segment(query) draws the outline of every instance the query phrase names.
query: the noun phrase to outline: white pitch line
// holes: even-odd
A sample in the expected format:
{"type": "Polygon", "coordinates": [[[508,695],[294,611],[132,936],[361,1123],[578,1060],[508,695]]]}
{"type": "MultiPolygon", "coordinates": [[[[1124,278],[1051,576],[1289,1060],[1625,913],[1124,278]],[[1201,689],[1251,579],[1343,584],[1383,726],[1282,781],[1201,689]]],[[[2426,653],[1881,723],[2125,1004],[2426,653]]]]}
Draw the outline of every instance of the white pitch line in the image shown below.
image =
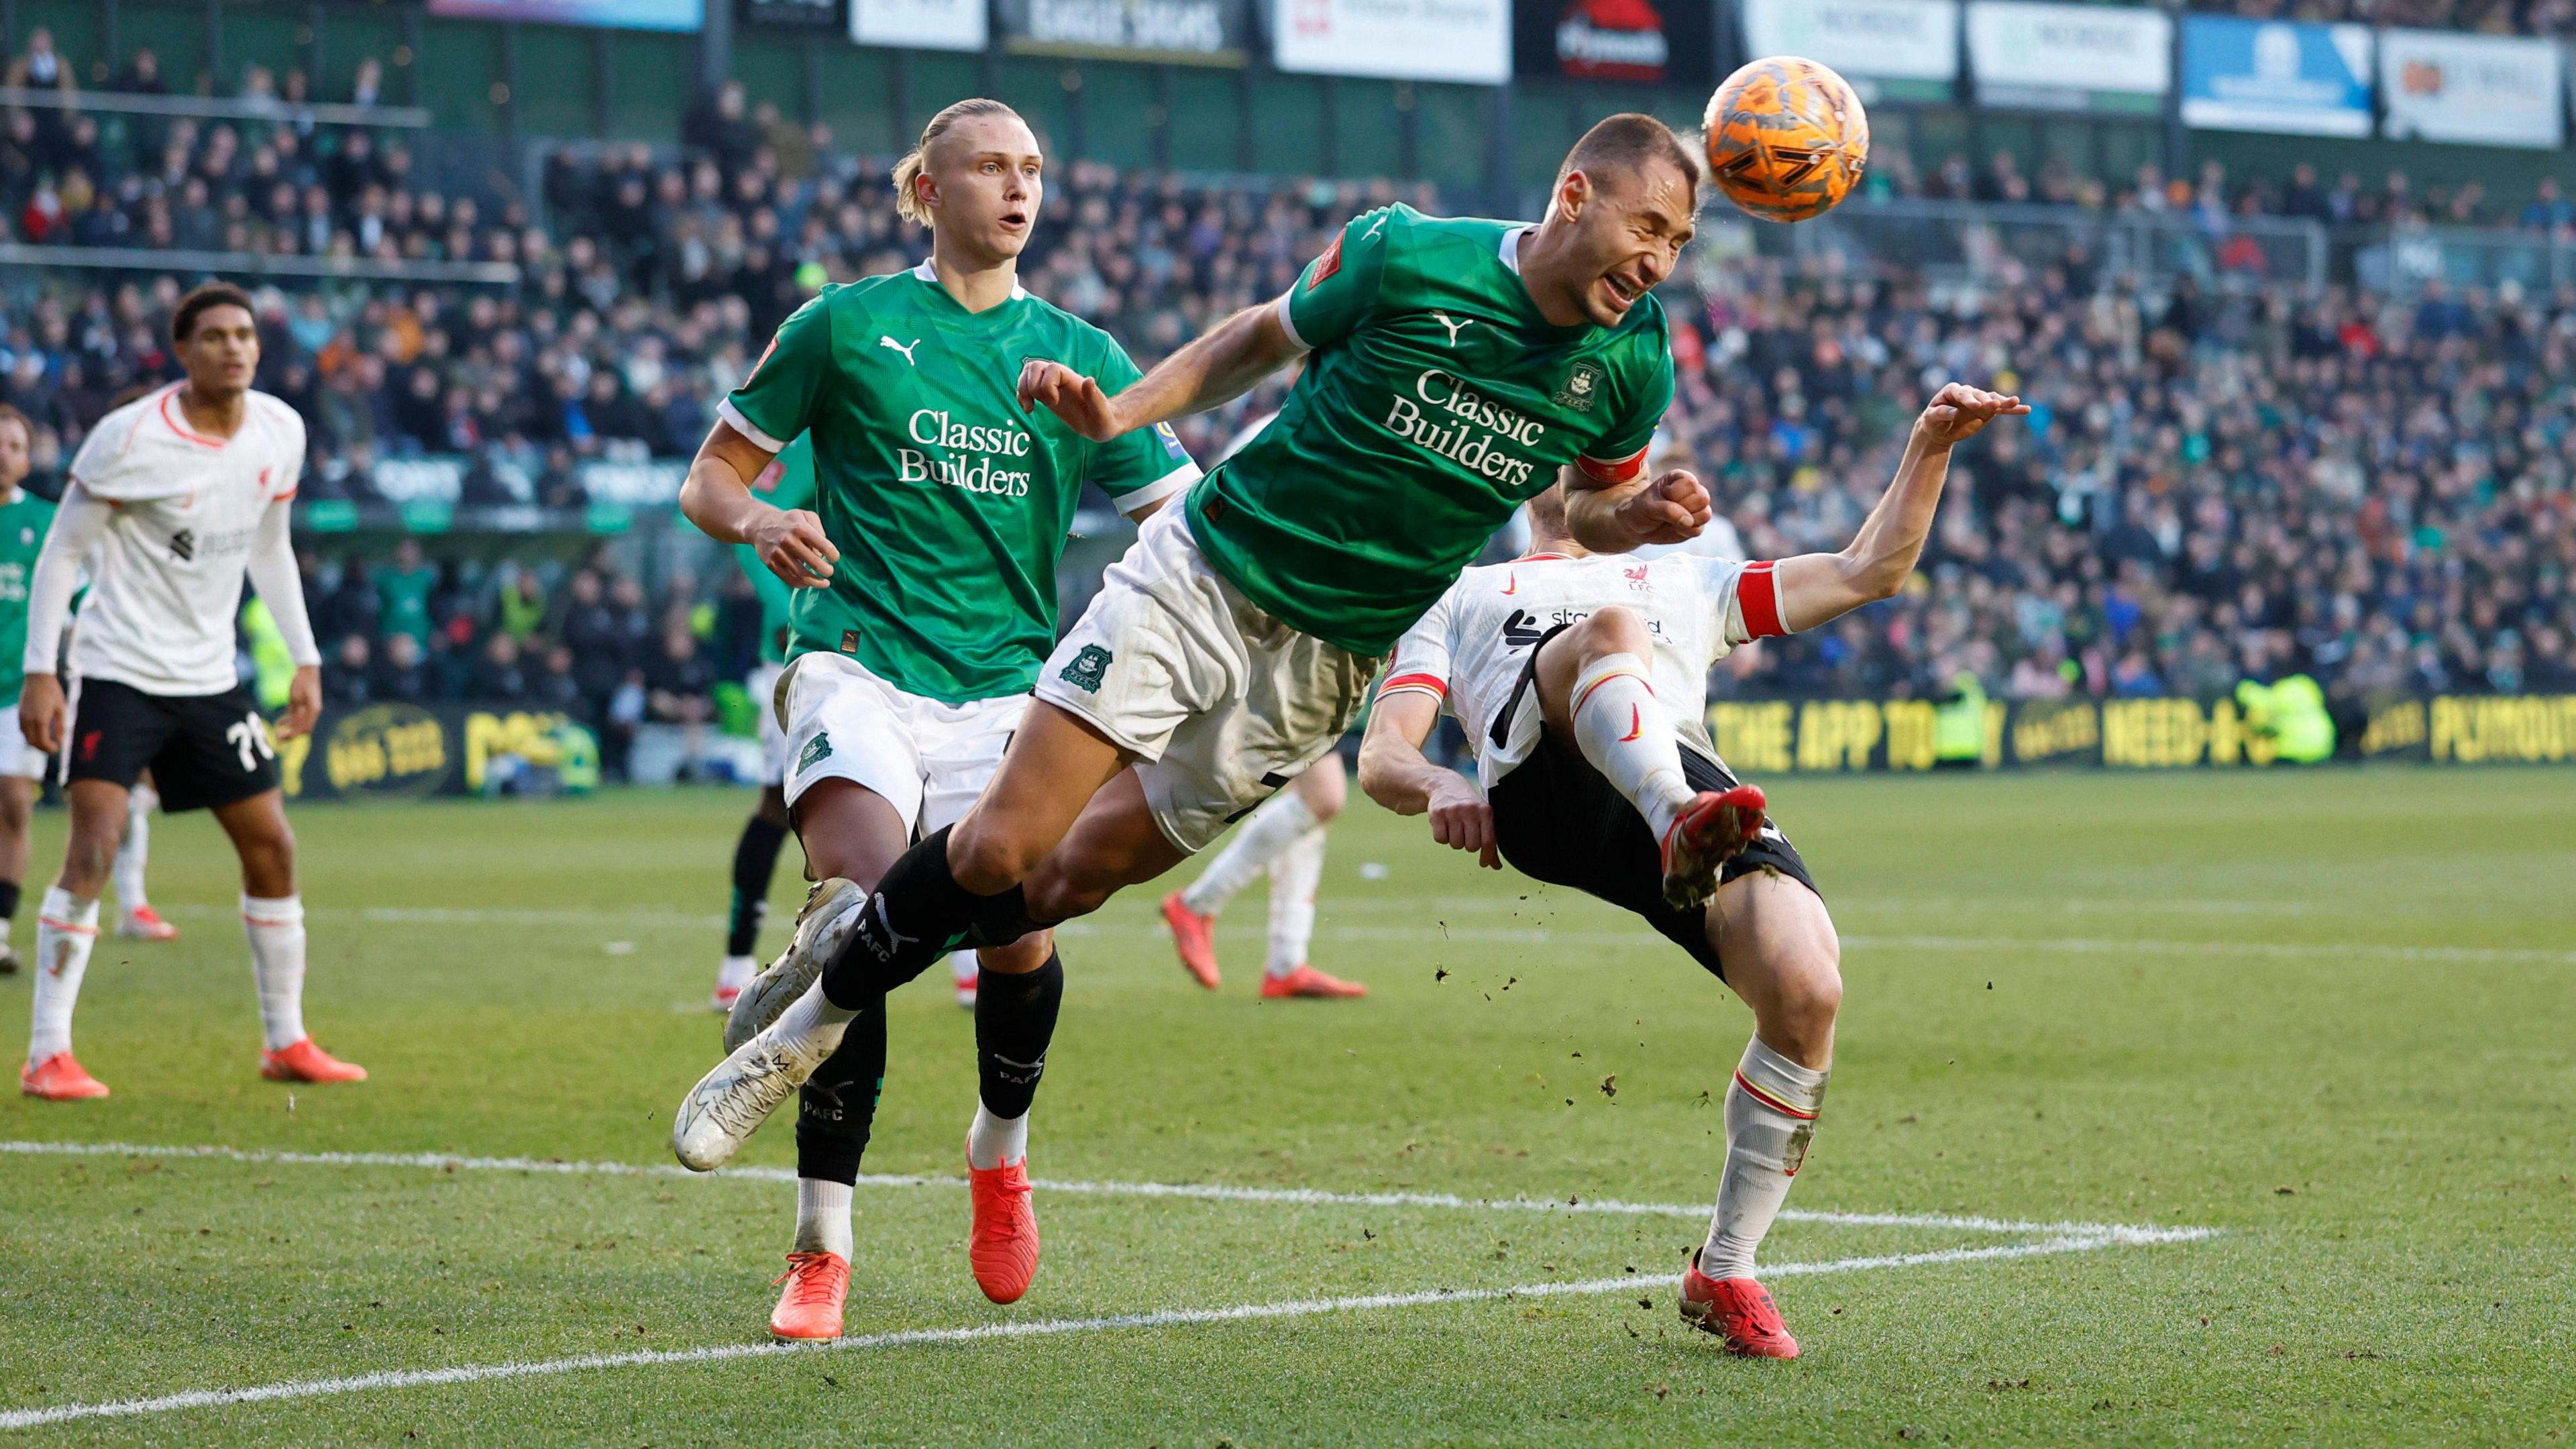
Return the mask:
{"type": "MultiPolygon", "coordinates": [[[[676,1164],[639,1164],[524,1157],[462,1156],[436,1153],[314,1152],[236,1148],[219,1145],[180,1145],[0,1140],[0,1155],[130,1157],[210,1160],[259,1165],[401,1168],[423,1170],[794,1182],[792,1169],[768,1167],[727,1168],[711,1174],[694,1173],[676,1164]]],[[[1708,1217],[1710,1205],[1594,1199],[1472,1198],[1454,1194],[1399,1191],[1356,1192],[1226,1185],[1040,1179],[1032,1184],[1053,1193],[1309,1206],[1401,1207],[1463,1211],[1504,1211],[1575,1215],[1708,1217]]],[[[2174,1242],[2205,1230],[2100,1223],[2023,1221],[1967,1215],[1852,1212],[1789,1209],[1779,1214],[1782,1220],[1859,1227],[1898,1227],[1998,1234],[2100,1237],[2123,1243],[2174,1242]]],[[[858,1185],[883,1188],[965,1188],[964,1178],[930,1175],[860,1174],[858,1185]]]]}
{"type": "MultiPolygon", "coordinates": [[[[1859,949],[2227,957],[2266,959],[2300,959],[2326,955],[2402,962],[2576,965],[2576,950],[2348,942],[2189,941],[2133,938],[2027,938],[2003,936],[1891,935],[1862,933],[1841,935],[1843,946],[1859,949]]],[[[606,927],[627,930],[706,930],[722,927],[724,917],[657,910],[334,907],[307,907],[307,916],[319,920],[344,919],[386,925],[473,925],[606,927]]],[[[1454,926],[1380,926],[1342,924],[1322,927],[1319,936],[1346,942],[1437,941],[1461,944],[1550,945],[1633,945],[1648,938],[1642,931],[1454,926]]],[[[1075,939],[1112,935],[1162,935],[1164,927],[1151,921],[1076,920],[1055,927],[1058,935],[1075,939]]],[[[162,913],[187,917],[232,915],[228,908],[172,905],[162,913]]]]}
{"type": "MultiPolygon", "coordinates": [[[[86,1420],[139,1417],[187,1410],[636,1367],[687,1366],[786,1355],[963,1343],[1123,1329],[1206,1325],[1509,1299],[1605,1295],[1676,1284],[1672,1276],[1646,1275],[1520,1285],[1503,1288],[1423,1291],[910,1330],[845,1337],[825,1344],[750,1343],[372,1373],[332,1378],[282,1381],[238,1389],[199,1390],[168,1395],[0,1411],[0,1431],[86,1420]]],[[[2134,1241],[2175,1242],[2209,1235],[2209,1229],[2184,1229],[2159,1238],[2134,1240],[2102,1235],[2062,1236],[2034,1243],[1765,1265],[1764,1273],[1771,1278],[2025,1258],[2097,1250],[2134,1241]]]]}

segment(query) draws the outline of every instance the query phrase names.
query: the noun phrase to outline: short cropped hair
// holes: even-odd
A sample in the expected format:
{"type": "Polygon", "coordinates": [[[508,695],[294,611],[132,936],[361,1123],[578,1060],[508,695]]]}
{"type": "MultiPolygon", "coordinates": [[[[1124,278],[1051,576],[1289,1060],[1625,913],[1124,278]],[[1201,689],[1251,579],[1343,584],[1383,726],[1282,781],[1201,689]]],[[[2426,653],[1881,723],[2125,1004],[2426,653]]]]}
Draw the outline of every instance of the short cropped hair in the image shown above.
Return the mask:
{"type": "Polygon", "coordinates": [[[22,412],[13,406],[0,402],[0,425],[13,424],[20,428],[27,443],[32,448],[35,440],[32,421],[22,412]]]}
{"type": "Polygon", "coordinates": [[[174,311],[171,324],[171,337],[174,342],[185,343],[192,336],[199,318],[205,312],[219,306],[237,306],[255,318],[256,310],[249,295],[237,285],[220,281],[201,284],[183,297],[174,311]]]}
{"type": "Polygon", "coordinates": [[[1580,169],[1598,183],[1609,173],[1633,175],[1655,161],[1667,162],[1680,171],[1690,188],[1692,200],[1696,204],[1702,171],[1697,157],[1668,126],[1654,117],[1640,113],[1619,113],[1603,119],[1587,131],[1570,150],[1556,175],[1557,184],[1580,169]]]}

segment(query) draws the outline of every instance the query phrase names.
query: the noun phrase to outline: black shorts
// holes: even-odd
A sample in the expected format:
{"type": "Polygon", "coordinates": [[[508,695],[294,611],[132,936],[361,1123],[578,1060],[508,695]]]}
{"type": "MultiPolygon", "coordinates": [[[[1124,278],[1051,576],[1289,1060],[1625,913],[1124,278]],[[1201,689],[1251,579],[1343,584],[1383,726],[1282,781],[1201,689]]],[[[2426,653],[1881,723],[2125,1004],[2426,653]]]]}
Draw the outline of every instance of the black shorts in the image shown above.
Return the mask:
{"type": "Polygon", "coordinates": [[[148,767],[166,812],[225,806],[280,787],[281,777],[264,718],[244,688],[206,696],[159,696],[113,680],[83,679],[76,686],[68,732],[67,781],[105,780],[130,789],[148,767]]]}
{"type": "MultiPolygon", "coordinates": [[[[1640,813],[1580,753],[1543,734],[1532,755],[1494,785],[1488,796],[1500,851],[1513,867],[1532,878],[1577,889],[1638,915],[1723,981],[1724,967],[1707,938],[1704,908],[1677,911],[1663,901],[1661,850],[1640,813]]],[[[1720,884],[1766,869],[1817,889],[1800,855],[1766,817],[1763,834],[1721,868],[1720,884]]],[[[1721,765],[1686,746],[1680,751],[1686,778],[1695,791],[1723,791],[1741,783],[1721,765]]]]}

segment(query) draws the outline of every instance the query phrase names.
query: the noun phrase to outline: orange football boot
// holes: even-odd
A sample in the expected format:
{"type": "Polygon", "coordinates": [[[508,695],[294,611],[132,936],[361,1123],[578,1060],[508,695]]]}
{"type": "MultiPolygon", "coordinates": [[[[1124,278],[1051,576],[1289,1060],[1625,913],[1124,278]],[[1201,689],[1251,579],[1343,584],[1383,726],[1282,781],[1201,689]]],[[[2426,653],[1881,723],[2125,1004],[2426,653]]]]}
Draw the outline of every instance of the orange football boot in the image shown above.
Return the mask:
{"type": "Polygon", "coordinates": [[[1196,913],[1186,906],[1181,893],[1175,892],[1164,898],[1161,907],[1163,918],[1171,931],[1178,956],[1185,969],[1203,987],[1217,990],[1221,981],[1213,940],[1214,917],[1196,913]]]}
{"type": "Polygon", "coordinates": [[[1032,1189],[1024,1158],[989,1170],[967,1165],[972,1209],[969,1251],[970,1265],[979,1287],[991,1301],[1000,1304],[1014,1303],[1027,1292],[1039,1263],[1040,1247],[1032,1200],[1032,1189]]]}
{"type": "Polygon", "coordinates": [[[1669,907],[1686,911],[1703,904],[1715,894],[1722,866],[1757,839],[1765,819],[1766,799],[1760,787],[1743,783],[1723,792],[1703,791],[1673,819],[1661,844],[1664,871],[1663,894],[1669,907]]]}
{"type": "Polygon", "coordinates": [[[1339,979],[1305,964],[1301,964],[1284,977],[1265,973],[1259,993],[1263,999],[1303,998],[1324,999],[1347,999],[1363,997],[1369,993],[1366,985],[1339,979]]]}
{"type": "Polygon", "coordinates": [[[325,1052],[308,1036],[284,1048],[263,1052],[259,1075],[268,1080],[321,1084],[365,1081],[368,1074],[363,1067],[335,1059],[325,1052]]]}
{"type": "Polygon", "coordinates": [[[90,1075],[77,1061],[69,1050],[54,1054],[43,1061],[21,1067],[21,1087],[24,1095],[55,1101],[71,1101],[103,1098],[110,1095],[110,1089],[90,1075]]]}
{"type": "Polygon", "coordinates": [[[1710,1279],[1699,1271],[1695,1251],[1692,1264],[1684,1276],[1678,1302],[1681,1315],[1696,1328],[1721,1337],[1726,1351],[1740,1356],[1793,1359],[1800,1353],[1798,1342],[1790,1335],[1768,1291],[1754,1278],[1710,1279]]]}
{"type": "Polygon", "coordinates": [[[179,928],[159,915],[148,903],[121,913],[117,930],[119,936],[162,942],[175,941],[180,936],[179,928]]]}
{"type": "Polygon", "coordinates": [[[798,1252],[787,1255],[788,1268],[774,1283],[786,1285],[770,1318],[770,1333],[781,1340],[828,1340],[840,1337],[850,1269],[846,1259],[830,1252],[798,1252]]]}

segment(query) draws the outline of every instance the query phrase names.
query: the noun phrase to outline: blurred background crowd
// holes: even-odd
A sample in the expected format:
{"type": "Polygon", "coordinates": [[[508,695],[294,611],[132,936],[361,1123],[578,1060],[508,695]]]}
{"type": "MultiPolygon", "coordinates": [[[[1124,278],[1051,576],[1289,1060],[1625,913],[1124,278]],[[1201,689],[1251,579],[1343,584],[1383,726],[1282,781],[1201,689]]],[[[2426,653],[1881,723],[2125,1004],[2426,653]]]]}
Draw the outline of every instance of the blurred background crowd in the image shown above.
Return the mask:
{"type": "MultiPolygon", "coordinates": [[[[1957,376],[2024,393],[2035,415],[1965,455],[1914,589],[1823,632],[1751,652],[1719,681],[1733,695],[1934,694],[1965,670],[1999,698],[2225,693],[2239,679],[2311,672],[2335,692],[2576,690],[2576,289],[2227,287],[2224,271],[2151,288],[2072,245],[1978,284],[1941,283],[1897,260],[1770,255],[1712,238],[1668,293],[1681,379],[1660,451],[1707,476],[1742,547],[1756,557],[1841,547],[1887,480],[1913,413],[1938,381],[1957,376]]],[[[923,248],[894,218],[884,180],[729,83],[689,111],[683,148],[587,144],[554,150],[533,199],[426,184],[401,140],[296,118],[306,79],[252,68],[243,94],[285,102],[274,120],[102,115],[78,108],[71,67],[41,30],[8,63],[8,84],[64,91],[66,105],[0,113],[0,215],[17,242],[516,265],[516,280],[261,286],[265,386],[311,421],[308,501],[382,502],[380,480],[409,459],[460,459],[458,504],[582,509],[584,462],[685,458],[777,322],[824,282],[911,266],[923,248]]],[[[600,729],[613,772],[622,739],[646,722],[703,723],[755,658],[758,609],[729,561],[643,568],[611,548],[492,559],[472,550],[307,536],[307,579],[337,701],[488,699],[575,710],[600,729]]],[[[1438,209],[1428,184],[1207,180],[1078,162],[1058,166],[1023,276],[1030,290],[1110,329],[1147,366],[1221,316],[1282,291],[1346,216],[1396,199],[1438,209]]],[[[1895,153],[1873,183],[1894,194],[2205,214],[2214,234],[2245,212],[2349,222],[2470,219],[2576,234],[2576,212],[2547,179],[2517,197],[2294,169],[2285,183],[2141,170],[2123,184],[1957,155],[1922,173],[1895,153]]],[[[183,273],[60,271],[0,286],[0,398],[35,418],[39,491],[113,402],[173,372],[162,338],[183,273]]],[[[2568,31],[2576,0],[2243,0],[2234,11],[2568,31]]],[[[1277,399],[1277,383],[1183,432],[1199,457],[1277,399]]],[[[107,85],[141,95],[168,89],[149,50],[118,65],[107,85]]],[[[382,76],[371,60],[332,100],[372,104],[382,76]]]]}

